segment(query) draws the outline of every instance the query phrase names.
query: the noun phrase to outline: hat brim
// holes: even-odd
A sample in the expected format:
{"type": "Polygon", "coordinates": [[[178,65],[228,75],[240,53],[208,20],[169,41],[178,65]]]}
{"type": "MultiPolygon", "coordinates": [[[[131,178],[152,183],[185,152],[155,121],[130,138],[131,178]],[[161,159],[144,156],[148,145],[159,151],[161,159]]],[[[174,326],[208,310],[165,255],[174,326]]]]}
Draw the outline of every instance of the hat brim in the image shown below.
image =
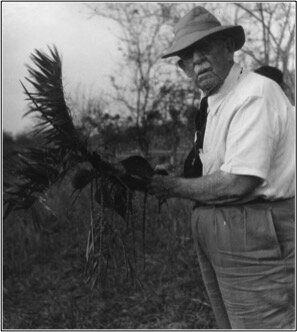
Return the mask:
{"type": "Polygon", "coordinates": [[[242,26],[220,26],[213,28],[206,31],[201,31],[192,33],[182,37],[178,40],[176,40],[173,44],[161,58],[165,58],[178,55],[178,53],[184,49],[205,38],[220,32],[224,32],[224,34],[228,35],[234,39],[235,45],[235,51],[241,49],[245,42],[245,34],[242,26]]]}

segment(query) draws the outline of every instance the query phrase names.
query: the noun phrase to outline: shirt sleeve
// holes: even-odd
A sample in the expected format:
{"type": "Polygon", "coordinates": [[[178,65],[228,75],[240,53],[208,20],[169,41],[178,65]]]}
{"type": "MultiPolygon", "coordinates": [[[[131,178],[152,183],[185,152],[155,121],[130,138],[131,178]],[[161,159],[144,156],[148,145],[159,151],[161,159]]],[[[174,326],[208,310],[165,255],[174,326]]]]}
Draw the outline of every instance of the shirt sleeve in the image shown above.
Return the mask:
{"type": "Polygon", "coordinates": [[[270,167],[275,147],[275,140],[278,134],[277,121],[276,112],[273,112],[272,105],[269,105],[269,99],[261,96],[251,96],[241,105],[231,120],[226,140],[226,149],[224,162],[220,169],[223,171],[235,174],[248,175],[255,176],[266,180],[270,167]]]}

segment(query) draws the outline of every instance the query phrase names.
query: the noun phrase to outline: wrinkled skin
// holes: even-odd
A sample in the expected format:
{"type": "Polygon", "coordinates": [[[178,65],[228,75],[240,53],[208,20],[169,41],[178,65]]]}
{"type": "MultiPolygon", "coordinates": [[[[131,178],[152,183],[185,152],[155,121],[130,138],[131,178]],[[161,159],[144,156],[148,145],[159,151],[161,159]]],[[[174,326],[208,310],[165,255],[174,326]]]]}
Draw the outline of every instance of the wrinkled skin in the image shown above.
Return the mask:
{"type": "Polygon", "coordinates": [[[190,47],[178,54],[181,59],[179,62],[180,67],[183,69],[187,76],[191,77],[195,82],[198,88],[199,88],[207,95],[213,93],[222,85],[230,70],[233,64],[234,47],[234,43],[232,39],[228,38],[224,40],[220,39],[212,39],[208,38],[190,47]]]}

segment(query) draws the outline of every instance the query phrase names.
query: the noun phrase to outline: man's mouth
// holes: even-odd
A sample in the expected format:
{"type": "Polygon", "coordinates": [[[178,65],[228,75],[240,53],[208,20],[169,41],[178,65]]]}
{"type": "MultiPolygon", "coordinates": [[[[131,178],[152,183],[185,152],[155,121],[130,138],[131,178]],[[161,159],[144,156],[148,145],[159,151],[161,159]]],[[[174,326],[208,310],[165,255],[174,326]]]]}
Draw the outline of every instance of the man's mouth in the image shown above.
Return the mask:
{"type": "Polygon", "coordinates": [[[200,69],[196,67],[195,66],[194,72],[195,70],[195,73],[198,77],[207,73],[211,71],[211,69],[209,68],[200,69]]]}
{"type": "Polygon", "coordinates": [[[208,69],[198,72],[198,77],[200,76],[204,76],[203,75],[208,73],[212,70],[209,69],[208,69]]]}

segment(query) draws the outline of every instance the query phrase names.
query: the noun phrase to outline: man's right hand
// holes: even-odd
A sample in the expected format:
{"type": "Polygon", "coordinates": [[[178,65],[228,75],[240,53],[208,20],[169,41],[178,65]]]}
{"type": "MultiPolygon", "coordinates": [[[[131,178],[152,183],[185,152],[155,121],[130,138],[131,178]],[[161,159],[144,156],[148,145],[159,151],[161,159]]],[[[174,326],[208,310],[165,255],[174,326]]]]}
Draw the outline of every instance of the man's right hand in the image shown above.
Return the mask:
{"type": "Polygon", "coordinates": [[[169,175],[171,171],[172,172],[174,171],[174,167],[170,164],[168,163],[164,163],[166,164],[160,164],[156,165],[154,169],[154,173],[160,175],[169,175]]]}

